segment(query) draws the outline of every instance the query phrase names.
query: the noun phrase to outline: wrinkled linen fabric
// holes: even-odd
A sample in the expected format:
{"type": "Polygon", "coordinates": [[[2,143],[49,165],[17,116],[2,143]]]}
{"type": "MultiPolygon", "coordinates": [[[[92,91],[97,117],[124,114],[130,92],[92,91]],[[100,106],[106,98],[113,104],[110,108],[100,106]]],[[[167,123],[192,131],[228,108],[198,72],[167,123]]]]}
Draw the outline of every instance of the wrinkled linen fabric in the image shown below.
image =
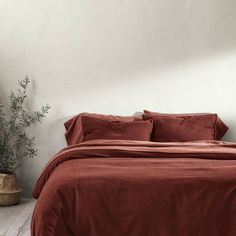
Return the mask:
{"type": "Polygon", "coordinates": [[[51,159],[45,167],[37,182],[32,195],[37,201],[32,218],[31,231],[31,236],[150,236],[236,236],[236,144],[216,141],[161,143],[142,141],[112,140],[94,140],[71,146],[62,150],[51,159]]]}

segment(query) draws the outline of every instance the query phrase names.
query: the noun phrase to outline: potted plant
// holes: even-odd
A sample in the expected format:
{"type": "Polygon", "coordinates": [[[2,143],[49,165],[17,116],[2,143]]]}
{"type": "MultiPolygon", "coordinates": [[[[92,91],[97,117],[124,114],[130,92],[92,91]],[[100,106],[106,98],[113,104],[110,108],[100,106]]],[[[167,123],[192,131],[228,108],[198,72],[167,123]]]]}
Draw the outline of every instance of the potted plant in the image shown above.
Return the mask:
{"type": "Polygon", "coordinates": [[[37,155],[37,150],[35,147],[35,137],[30,137],[27,132],[27,130],[31,125],[42,121],[43,117],[44,119],[50,108],[49,105],[42,106],[41,110],[32,112],[26,109],[27,97],[27,88],[30,82],[30,78],[27,75],[23,80],[19,81],[19,89],[15,92],[11,91],[9,98],[10,99],[9,108],[5,113],[5,108],[0,102],[0,205],[11,205],[19,203],[21,191],[22,191],[18,184],[17,185],[16,176],[14,172],[17,166],[19,165],[22,158],[33,157],[37,155]]]}

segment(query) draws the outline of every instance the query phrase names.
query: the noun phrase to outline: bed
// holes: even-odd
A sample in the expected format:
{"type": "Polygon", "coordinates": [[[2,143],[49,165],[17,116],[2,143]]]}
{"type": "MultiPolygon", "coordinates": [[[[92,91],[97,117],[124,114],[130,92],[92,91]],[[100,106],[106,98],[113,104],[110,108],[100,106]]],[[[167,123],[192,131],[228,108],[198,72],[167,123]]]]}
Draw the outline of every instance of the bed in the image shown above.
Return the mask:
{"type": "Polygon", "coordinates": [[[33,193],[34,197],[38,199],[34,212],[32,222],[32,235],[43,236],[55,235],[60,236],[70,235],[87,236],[121,236],[125,235],[134,236],[188,236],[192,235],[207,236],[236,236],[236,144],[217,141],[209,141],[178,143],[158,143],[142,141],[108,140],[89,141],[66,148],[60,152],[48,163],[38,181],[33,193]]]}
{"type": "MultiPolygon", "coordinates": [[[[213,140],[207,140],[172,142],[158,142],[143,140],[110,139],[106,138],[73,143],[56,154],[47,164],[37,182],[32,195],[37,201],[32,218],[31,231],[31,236],[179,236],[236,236],[236,143],[213,140]]],[[[70,121],[68,128],[75,123],[70,121]]],[[[78,140],[77,137],[70,140],[78,140]]]]}

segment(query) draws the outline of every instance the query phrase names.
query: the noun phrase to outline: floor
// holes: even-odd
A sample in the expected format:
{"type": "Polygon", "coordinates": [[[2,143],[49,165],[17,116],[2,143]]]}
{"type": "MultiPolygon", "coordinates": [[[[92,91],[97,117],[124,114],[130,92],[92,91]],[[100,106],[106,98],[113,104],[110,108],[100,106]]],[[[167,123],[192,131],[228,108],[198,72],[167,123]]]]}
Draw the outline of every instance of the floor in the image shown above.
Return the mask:
{"type": "Polygon", "coordinates": [[[21,200],[20,204],[14,206],[4,207],[0,206],[0,236],[30,236],[30,225],[33,209],[35,204],[35,200],[25,198],[21,200]]]}

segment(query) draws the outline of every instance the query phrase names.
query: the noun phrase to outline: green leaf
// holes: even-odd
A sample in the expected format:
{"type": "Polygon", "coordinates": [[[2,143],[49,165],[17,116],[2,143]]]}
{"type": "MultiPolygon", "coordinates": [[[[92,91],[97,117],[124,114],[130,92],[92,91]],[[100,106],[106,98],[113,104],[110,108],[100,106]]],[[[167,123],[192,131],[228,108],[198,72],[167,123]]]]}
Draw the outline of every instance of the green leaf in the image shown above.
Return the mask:
{"type": "Polygon", "coordinates": [[[8,173],[13,171],[19,160],[24,157],[29,158],[37,156],[38,152],[35,146],[35,137],[29,137],[27,134],[26,129],[32,125],[32,124],[41,122],[45,118],[51,107],[47,104],[41,107],[40,111],[35,111],[31,112],[26,109],[25,104],[27,99],[27,90],[31,80],[29,76],[27,76],[22,80],[18,81],[19,85],[19,89],[15,90],[17,92],[11,91],[9,98],[10,102],[9,112],[10,110],[10,117],[7,117],[4,111],[5,108],[0,99],[0,172],[8,173]]]}

